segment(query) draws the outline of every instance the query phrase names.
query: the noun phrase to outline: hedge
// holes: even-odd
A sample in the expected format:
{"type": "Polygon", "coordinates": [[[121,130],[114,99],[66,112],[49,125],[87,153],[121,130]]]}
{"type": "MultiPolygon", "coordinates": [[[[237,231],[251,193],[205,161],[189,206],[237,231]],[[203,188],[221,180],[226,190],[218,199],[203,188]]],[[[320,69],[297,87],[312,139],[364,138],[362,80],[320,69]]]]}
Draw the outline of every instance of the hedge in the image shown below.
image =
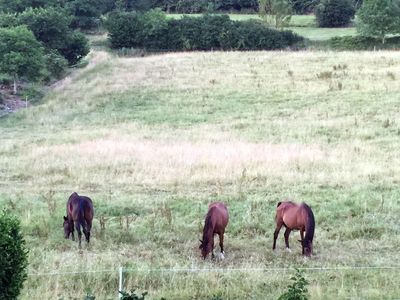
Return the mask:
{"type": "Polygon", "coordinates": [[[369,50],[392,49],[400,49],[400,36],[393,37],[387,38],[385,44],[382,44],[382,40],[379,38],[363,36],[346,36],[342,37],[334,37],[329,40],[329,46],[336,50],[369,50]]]}
{"type": "Polygon", "coordinates": [[[165,13],[155,10],[145,13],[129,12],[115,12],[110,14],[106,23],[106,27],[109,33],[109,39],[113,48],[142,48],[147,50],[166,51],[211,50],[266,50],[283,49],[289,47],[296,47],[301,44],[303,38],[289,31],[280,31],[269,28],[259,21],[252,20],[248,21],[231,21],[227,15],[204,15],[200,17],[190,17],[186,16],[180,19],[167,19],[165,13]]]}

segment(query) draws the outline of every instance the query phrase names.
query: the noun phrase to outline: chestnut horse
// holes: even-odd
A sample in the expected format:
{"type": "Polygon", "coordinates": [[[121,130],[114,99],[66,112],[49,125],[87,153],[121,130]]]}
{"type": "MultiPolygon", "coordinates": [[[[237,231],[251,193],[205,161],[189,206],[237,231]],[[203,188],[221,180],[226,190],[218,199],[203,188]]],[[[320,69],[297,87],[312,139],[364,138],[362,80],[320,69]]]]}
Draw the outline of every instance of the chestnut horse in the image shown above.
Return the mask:
{"type": "Polygon", "coordinates": [[[214,252],[213,254],[214,244],[214,235],[218,234],[219,236],[220,245],[222,257],[224,253],[223,247],[224,235],[225,229],[228,223],[229,219],[228,211],[226,205],[222,202],[215,202],[209,204],[209,208],[205,220],[203,231],[203,239],[199,241],[201,242],[200,248],[204,260],[211,251],[212,253],[212,258],[214,258],[214,252]]]}
{"type": "Polygon", "coordinates": [[[80,196],[75,192],[71,194],[68,200],[66,208],[67,216],[64,216],[64,235],[67,240],[72,233],[72,240],[75,240],[74,233],[74,225],[78,233],[79,247],[81,247],[81,225],[87,242],[88,244],[90,240],[90,233],[94,212],[92,201],[89,197],[84,196],[80,196]]]}
{"type": "Polygon", "coordinates": [[[300,230],[300,234],[301,240],[299,240],[302,246],[302,254],[307,256],[311,256],[313,249],[313,241],[315,226],[315,221],[313,213],[310,207],[305,203],[297,204],[290,201],[286,201],[277,203],[276,215],[275,219],[276,223],[276,228],[274,234],[273,251],[276,247],[276,241],[280,230],[282,226],[286,226],[286,230],[284,234],[286,247],[289,249],[289,235],[292,230],[300,230]],[[304,232],[306,232],[305,237],[304,232]]]}

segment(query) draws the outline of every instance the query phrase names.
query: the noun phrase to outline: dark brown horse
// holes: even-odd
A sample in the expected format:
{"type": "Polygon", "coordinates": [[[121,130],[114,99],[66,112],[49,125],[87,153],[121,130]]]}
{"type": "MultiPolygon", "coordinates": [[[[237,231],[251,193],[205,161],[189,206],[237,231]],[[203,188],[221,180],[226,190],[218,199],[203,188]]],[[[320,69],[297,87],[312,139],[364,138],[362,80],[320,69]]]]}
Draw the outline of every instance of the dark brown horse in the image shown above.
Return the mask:
{"type": "Polygon", "coordinates": [[[297,204],[290,201],[286,201],[277,203],[276,216],[275,218],[276,222],[276,228],[274,234],[273,251],[276,247],[276,241],[280,230],[282,226],[286,226],[286,230],[284,234],[286,247],[289,249],[289,235],[292,230],[300,230],[300,234],[301,240],[300,240],[302,247],[302,254],[307,256],[311,256],[313,249],[313,241],[315,226],[315,221],[313,213],[310,207],[305,203],[297,204]]]}
{"type": "Polygon", "coordinates": [[[67,240],[72,233],[72,240],[75,240],[74,233],[74,225],[78,233],[79,247],[81,247],[81,226],[88,244],[90,240],[90,233],[94,212],[92,201],[89,197],[84,196],[80,196],[75,192],[69,197],[66,208],[67,216],[64,216],[64,235],[67,240]]]}
{"type": "Polygon", "coordinates": [[[203,239],[199,241],[201,242],[200,248],[204,260],[211,251],[214,259],[214,252],[213,254],[214,244],[214,235],[217,234],[219,235],[220,245],[222,256],[224,253],[223,247],[224,235],[225,229],[228,223],[229,219],[228,211],[226,205],[221,202],[215,202],[210,204],[205,220],[203,231],[203,239]]]}

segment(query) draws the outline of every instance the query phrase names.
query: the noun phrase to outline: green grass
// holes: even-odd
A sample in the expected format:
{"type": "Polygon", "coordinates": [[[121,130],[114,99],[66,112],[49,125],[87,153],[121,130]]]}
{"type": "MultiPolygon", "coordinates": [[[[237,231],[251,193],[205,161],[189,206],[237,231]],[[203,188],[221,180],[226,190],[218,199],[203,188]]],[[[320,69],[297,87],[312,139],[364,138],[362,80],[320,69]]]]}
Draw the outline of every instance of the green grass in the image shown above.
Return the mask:
{"type": "MultiPolygon", "coordinates": [[[[316,26],[315,15],[293,15],[290,22],[289,27],[284,29],[290,30],[312,41],[323,41],[328,40],[333,37],[340,36],[353,36],[357,34],[355,27],[333,28],[319,28],[316,26]]],[[[232,20],[243,21],[253,19],[260,20],[261,18],[256,14],[229,14],[229,16],[232,20]]],[[[169,14],[168,17],[173,18],[180,18],[186,14],[169,14]]],[[[201,14],[190,14],[190,16],[201,16],[201,14]]]]}
{"type": "MultiPolygon", "coordinates": [[[[151,293],[149,299],[203,299],[219,294],[225,299],[275,299],[285,290],[294,267],[395,266],[400,244],[399,164],[400,128],[400,85],[396,74],[400,74],[399,52],[223,52],[174,53],[143,57],[119,58],[105,52],[92,51],[88,67],[76,71],[55,86],[41,103],[7,117],[0,118],[0,206],[8,208],[20,217],[30,253],[29,273],[116,270],[111,272],[28,277],[21,299],[69,299],[82,297],[89,289],[100,299],[116,298],[118,266],[134,269],[127,274],[126,289],[138,287],[151,293]],[[276,203],[287,197],[310,203],[316,216],[315,256],[308,260],[302,259],[296,231],[291,236],[292,253],[284,252],[283,231],[280,235],[276,254],[271,250],[276,203]],[[94,200],[96,214],[91,247],[79,251],[75,242],[64,240],[61,224],[67,198],[74,190],[94,200]],[[203,220],[209,201],[224,200],[229,207],[230,219],[225,240],[226,260],[217,262],[202,261],[198,247],[203,220]],[[271,271],[191,272],[161,273],[160,269],[199,268],[290,268],[285,272],[271,271]],[[105,231],[100,228],[100,217],[106,219],[105,231]]],[[[400,294],[398,270],[366,270],[308,271],[304,274],[310,282],[310,299],[394,299],[400,294]]]]}

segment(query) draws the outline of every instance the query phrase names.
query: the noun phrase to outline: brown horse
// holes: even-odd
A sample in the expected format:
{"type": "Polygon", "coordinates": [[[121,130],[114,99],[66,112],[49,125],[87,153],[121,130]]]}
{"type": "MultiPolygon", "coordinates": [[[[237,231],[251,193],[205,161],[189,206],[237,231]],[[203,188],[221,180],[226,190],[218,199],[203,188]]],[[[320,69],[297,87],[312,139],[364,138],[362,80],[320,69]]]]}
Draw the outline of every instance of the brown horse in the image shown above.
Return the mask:
{"type": "Polygon", "coordinates": [[[211,251],[212,253],[212,258],[214,258],[214,252],[213,254],[214,244],[214,235],[217,234],[219,235],[220,245],[222,256],[224,253],[223,247],[224,235],[225,229],[228,223],[229,219],[228,211],[226,205],[221,202],[215,202],[210,204],[205,220],[205,224],[203,230],[203,239],[199,241],[201,242],[200,248],[204,260],[211,251]]]}
{"type": "Polygon", "coordinates": [[[313,213],[310,207],[305,203],[297,204],[290,201],[286,201],[277,203],[276,216],[275,218],[276,222],[276,228],[274,234],[273,251],[276,247],[276,241],[280,230],[282,226],[286,226],[286,230],[284,234],[286,247],[289,249],[289,235],[292,230],[300,230],[300,234],[301,240],[299,240],[302,246],[302,254],[307,256],[311,256],[313,249],[313,241],[315,226],[315,221],[313,213]],[[305,237],[304,232],[306,232],[305,237]]]}
{"type": "Polygon", "coordinates": [[[67,216],[64,216],[64,235],[67,240],[72,233],[72,240],[75,240],[74,233],[74,224],[78,233],[79,247],[81,247],[81,226],[82,226],[85,237],[88,244],[90,240],[90,233],[94,212],[92,201],[89,197],[84,196],[80,196],[74,191],[69,198],[66,206],[67,216]]]}

